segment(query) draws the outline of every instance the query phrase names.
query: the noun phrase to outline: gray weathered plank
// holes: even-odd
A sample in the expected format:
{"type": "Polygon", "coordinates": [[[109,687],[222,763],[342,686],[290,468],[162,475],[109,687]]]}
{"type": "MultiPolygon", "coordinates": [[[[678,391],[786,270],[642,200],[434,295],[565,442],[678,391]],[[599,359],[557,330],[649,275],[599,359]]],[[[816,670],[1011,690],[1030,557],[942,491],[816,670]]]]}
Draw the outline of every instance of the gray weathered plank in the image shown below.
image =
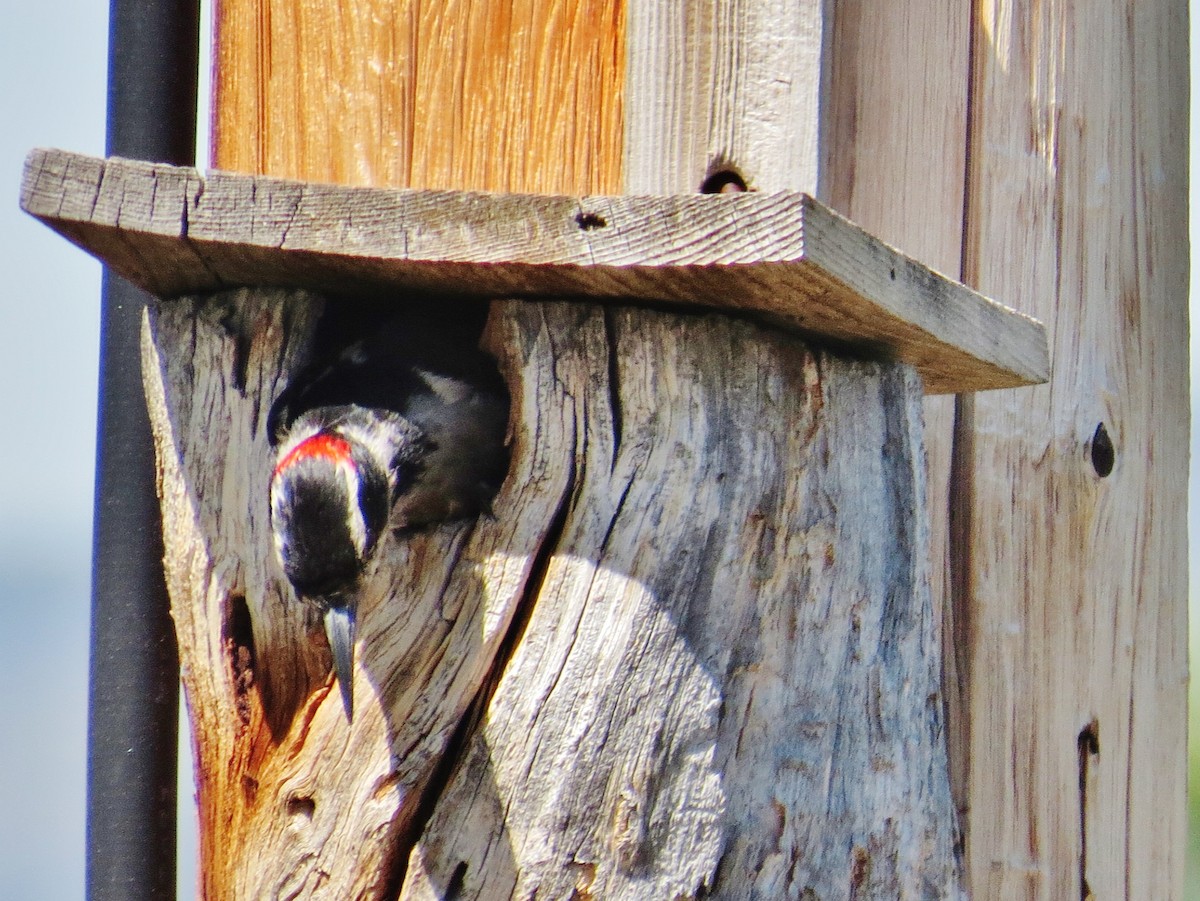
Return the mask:
{"type": "Polygon", "coordinates": [[[1191,898],[1184,885],[1188,824],[1188,521],[1189,417],[1196,417],[1188,395],[1188,4],[1176,1],[1125,5],[1031,4],[1021,9],[975,4],[975,66],[964,273],[973,283],[1002,293],[1050,324],[1055,376],[1047,387],[969,399],[958,422],[955,559],[958,673],[968,785],[965,849],[974,897],[980,901],[1054,901],[1065,898],[1191,898]]]}
{"type": "Polygon", "coordinates": [[[804,194],[683,195],[664,197],[576,197],[340,187],[191,169],[126,160],[105,160],[54,150],[34,150],[27,160],[21,195],[22,207],[150,292],[163,298],[253,284],[308,287],[326,291],[402,289],[497,297],[570,297],[696,305],[747,312],[772,323],[915,365],[931,394],[1011,387],[1044,381],[1049,367],[1043,327],[906,257],[804,194]]]}
{"type": "Polygon", "coordinates": [[[493,315],[493,343],[557,365],[526,367],[525,376],[541,380],[539,416],[566,425],[555,471],[569,470],[561,525],[517,643],[477,728],[409,859],[402,899],[593,898],[609,899],[959,898],[953,807],[946,766],[933,610],[929,597],[919,381],[906,365],[855,362],[744,322],[628,309],[609,315],[584,305],[514,304],[493,315]]]}

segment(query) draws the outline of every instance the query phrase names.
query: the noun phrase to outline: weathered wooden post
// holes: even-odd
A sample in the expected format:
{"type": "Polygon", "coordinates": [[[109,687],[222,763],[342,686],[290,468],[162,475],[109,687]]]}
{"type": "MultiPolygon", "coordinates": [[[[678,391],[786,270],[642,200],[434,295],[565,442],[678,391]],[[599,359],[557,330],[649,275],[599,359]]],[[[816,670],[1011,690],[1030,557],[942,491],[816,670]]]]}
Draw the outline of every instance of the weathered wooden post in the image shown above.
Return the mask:
{"type": "MultiPolygon", "coordinates": [[[[926,505],[918,406],[921,390],[972,391],[1039,380],[1047,371],[1036,329],[898,255],[792,190],[812,192],[940,269],[998,285],[1000,296],[1053,317],[1071,271],[1097,297],[1112,271],[1136,286],[1095,307],[1123,310],[1119,361],[1159,335],[1169,364],[1182,336],[1164,299],[1179,282],[1178,256],[1147,242],[1144,285],[1116,226],[1093,264],[1085,224],[1113,151],[1093,136],[1140,129],[1140,157],[1121,170],[1152,231],[1177,225],[1180,168],[1165,150],[1179,121],[1166,101],[1112,124],[1101,83],[1070,94],[1076,132],[1062,129],[1062,84],[1088,80],[1090,54],[1125,45],[1141,96],[1162,97],[1180,58],[1174,7],[1154,5],[1110,33],[1116,11],[1085,15],[1102,40],[1065,40],[1069,17],[1054,3],[1028,13],[948,4],[629,4],[361,4],[333,9],[228,1],[218,19],[216,164],[306,180],[304,185],[40,154],[26,171],[25,205],[166,301],[147,325],[147,384],[159,438],[173,601],[195,734],[207,897],[955,897],[962,883],[953,786],[977,897],[1055,898],[1122,885],[1127,897],[1161,897],[1176,882],[1180,807],[1144,833],[1119,827],[1169,807],[1183,757],[1170,706],[1182,693],[1175,517],[1128,516],[1080,543],[1101,491],[1073,475],[1081,447],[1102,480],[1106,446],[1155,447],[1158,458],[1106,483],[1113,497],[1160,497],[1181,448],[1178,398],[1154,371],[1125,373],[1147,402],[1053,438],[1032,427],[1047,389],[925,405],[933,476],[926,505]],[[413,291],[497,299],[484,336],[513,390],[513,465],[494,518],[388,544],[363,613],[356,722],[348,730],[330,686],[325,644],[286,600],[265,539],[266,409],[309,352],[320,311],[369,300],[400,304],[413,291]],[[567,193],[577,199],[352,191],[315,182],[567,193]],[[1092,544],[1155,578],[1114,594],[1092,544]],[[741,180],[759,193],[723,198],[586,198],[587,194],[682,194],[741,180]],[[939,679],[942,616],[950,627],[951,779],[939,679]],[[1155,442],[1150,423],[1174,410],[1155,442]]],[[[1088,420],[1099,388],[1068,367],[1067,392],[1088,420]]],[[[1053,335],[1068,361],[1087,345],[1069,317],[1053,335]]]]}
{"type": "Polygon", "coordinates": [[[205,884],[208,896],[467,897],[590,894],[600,897],[942,897],[959,895],[959,863],[946,754],[937,632],[929,586],[920,400],[924,389],[997,388],[1043,379],[1047,363],[1042,328],[907,259],[803,195],[572,198],[331,187],[44,152],[30,156],[23,194],[25,207],[164,300],[146,322],[146,387],[160,460],[168,577],[197,744],[205,884]],[[484,336],[513,393],[511,471],[490,519],[389,541],[360,608],[359,713],[350,727],[330,683],[327,649],[285,589],[266,534],[269,406],[306,358],[323,308],[367,298],[399,305],[413,293],[526,298],[495,304],[484,336]]]}

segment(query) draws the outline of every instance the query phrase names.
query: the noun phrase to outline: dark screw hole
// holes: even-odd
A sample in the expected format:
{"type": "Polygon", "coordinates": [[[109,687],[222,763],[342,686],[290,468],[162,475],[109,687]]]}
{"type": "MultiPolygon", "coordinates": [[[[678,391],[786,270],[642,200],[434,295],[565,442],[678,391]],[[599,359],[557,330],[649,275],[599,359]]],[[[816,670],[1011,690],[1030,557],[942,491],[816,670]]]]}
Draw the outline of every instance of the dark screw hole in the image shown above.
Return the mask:
{"type": "Polygon", "coordinates": [[[1111,474],[1115,464],[1115,448],[1103,422],[1101,422],[1096,428],[1090,444],[1090,454],[1093,467],[1098,476],[1103,478],[1111,474]]]}
{"type": "Polygon", "coordinates": [[[1081,761],[1087,755],[1095,755],[1100,753],[1099,732],[1099,725],[1097,720],[1093,720],[1084,727],[1077,736],[1077,746],[1081,761]]]}
{"type": "Polygon", "coordinates": [[[583,230],[591,230],[605,227],[607,223],[603,217],[593,212],[581,212],[576,217],[577,225],[583,230]]]}
{"type": "Polygon", "coordinates": [[[739,173],[728,169],[715,172],[707,176],[700,186],[700,193],[711,194],[746,192],[748,188],[746,182],[739,173]]]}

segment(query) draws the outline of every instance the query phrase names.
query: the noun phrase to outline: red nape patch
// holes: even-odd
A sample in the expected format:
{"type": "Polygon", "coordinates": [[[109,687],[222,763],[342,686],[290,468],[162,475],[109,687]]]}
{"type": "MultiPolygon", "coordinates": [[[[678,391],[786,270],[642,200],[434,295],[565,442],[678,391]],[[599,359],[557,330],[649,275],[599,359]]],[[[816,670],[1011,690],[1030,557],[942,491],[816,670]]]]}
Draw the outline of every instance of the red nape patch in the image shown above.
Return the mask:
{"type": "Polygon", "coordinates": [[[273,472],[273,479],[294,463],[303,460],[323,458],[335,465],[344,462],[353,465],[350,445],[346,440],[332,433],[320,432],[298,444],[278,463],[273,472]]]}

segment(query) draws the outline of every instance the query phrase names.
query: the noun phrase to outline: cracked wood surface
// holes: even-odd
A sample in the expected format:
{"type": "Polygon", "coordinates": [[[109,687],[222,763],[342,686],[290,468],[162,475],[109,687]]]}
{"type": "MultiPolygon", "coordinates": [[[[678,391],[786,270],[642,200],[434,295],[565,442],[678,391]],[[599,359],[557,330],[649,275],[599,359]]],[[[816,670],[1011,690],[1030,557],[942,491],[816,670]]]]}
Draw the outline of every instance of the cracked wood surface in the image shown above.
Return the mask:
{"type": "MultiPolygon", "coordinates": [[[[602,47],[629,49],[594,94],[542,107],[555,127],[577,120],[607,140],[604,160],[532,140],[529,154],[492,152],[530,130],[519,116],[476,117],[460,104],[466,84],[512,84],[490,114],[532,97],[520,79],[474,81],[477,48],[438,57],[440,87],[413,104],[408,77],[354,64],[358,50],[375,53],[374,35],[346,41],[346,21],[407,27],[403,11],[425,6],[383,7],[384,16],[301,22],[297,72],[343,66],[345,91],[304,90],[273,67],[293,60],[268,49],[293,35],[251,35],[240,56],[221,40],[222,75],[261,79],[266,90],[296,91],[287,115],[277,100],[247,116],[244,107],[219,108],[218,162],[245,160],[274,174],[381,183],[585,193],[596,191],[692,192],[711,168],[732,163],[758,190],[809,190],[879,237],[1050,322],[1060,376],[1056,388],[960,400],[954,424],[954,481],[948,481],[951,410],[931,408],[934,522],[955,522],[947,598],[953,598],[951,671],[957,758],[972,893],[979,898],[1104,896],[1170,897],[1182,879],[1186,573],[1179,481],[1186,467],[1186,331],[1180,298],[1186,297],[1183,129],[1186,18],[1183,2],[1090,11],[1069,3],[967,7],[936,0],[874,8],[855,0],[837,3],[830,34],[820,17],[834,5],[699,1],[688,5],[634,4],[604,19],[602,47]],[[362,127],[308,131],[298,123],[331,112],[389,123],[378,147],[362,127]],[[1115,470],[1102,481],[1085,471],[1098,421],[1114,440],[1115,470]],[[325,36],[346,50],[344,58],[322,60],[325,36]],[[624,128],[625,160],[614,162],[611,142],[624,128]],[[794,44],[777,40],[784,20],[794,44]]],[[[258,0],[224,4],[226,34],[240,21],[273,30],[292,11],[265,16],[258,0]]],[[[484,8],[466,2],[436,5],[439,19],[484,8]]],[[[580,897],[596,877],[586,859],[575,868],[580,897]]],[[[471,876],[456,864],[445,885],[455,893],[471,876]]],[[[477,42],[480,30],[446,28],[445,34],[477,42]]],[[[397,55],[398,71],[414,62],[415,44],[397,55]]]]}
{"type": "Polygon", "coordinates": [[[412,831],[422,798],[465,709],[474,698],[519,605],[566,479],[558,449],[566,445],[553,396],[554,383],[529,371],[543,361],[505,357],[514,391],[513,461],[509,486],[496,500],[497,518],[448,526],[384,545],[360,606],[354,728],[349,729],[330,679],[328,651],[318,625],[293,601],[271,552],[266,491],[274,458],[264,431],[271,403],[304,360],[322,301],[306,292],[269,289],[171,301],[155,307],[145,329],[143,353],[146,386],[158,459],[168,581],[193,732],[201,831],[201,887],[206,898],[380,898],[394,892],[404,836],[412,831]]]}
{"type": "Polygon", "coordinates": [[[719,317],[688,318],[631,309],[508,305],[504,345],[553,361],[569,466],[567,503],[541,580],[511,657],[412,855],[401,899],[589,898],[958,898],[954,816],[946,764],[937,636],[929,590],[919,381],[903,364],[858,363],[811,350],[792,337],[719,317]]]}
{"type": "Polygon", "coordinates": [[[1041,381],[1048,367],[1042,326],[952,281],[879,241],[804,193],[718,195],[578,197],[365,188],[315,184],[122,160],[106,160],[49,150],[33,152],[27,161],[22,190],[22,207],[151,293],[162,297],[247,285],[289,285],[331,290],[419,290],[480,297],[553,297],[710,307],[741,313],[870,355],[912,362],[931,393],[1011,387],[1041,381]]]}
{"type": "Polygon", "coordinates": [[[272,457],[263,431],[270,403],[304,359],[322,300],[305,292],[262,289],[158,304],[145,329],[146,381],[159,458],[169,581],[195,735],[205,897],[339,898],[560,897],[575,889],[608,898],[925,897],[955,894],[954,820],[945,761],[936,635],[927,577],[919,381],[910,368],[814,353],[797,339],[734,320],[572,304],[495,303],[486,339],[513,391],[513,465],[491,518],[387,542],[371,576],[360,616],[355,723],[346,727],[318,626],[291,602],[270,551],[265,497],[272,457]]]}

